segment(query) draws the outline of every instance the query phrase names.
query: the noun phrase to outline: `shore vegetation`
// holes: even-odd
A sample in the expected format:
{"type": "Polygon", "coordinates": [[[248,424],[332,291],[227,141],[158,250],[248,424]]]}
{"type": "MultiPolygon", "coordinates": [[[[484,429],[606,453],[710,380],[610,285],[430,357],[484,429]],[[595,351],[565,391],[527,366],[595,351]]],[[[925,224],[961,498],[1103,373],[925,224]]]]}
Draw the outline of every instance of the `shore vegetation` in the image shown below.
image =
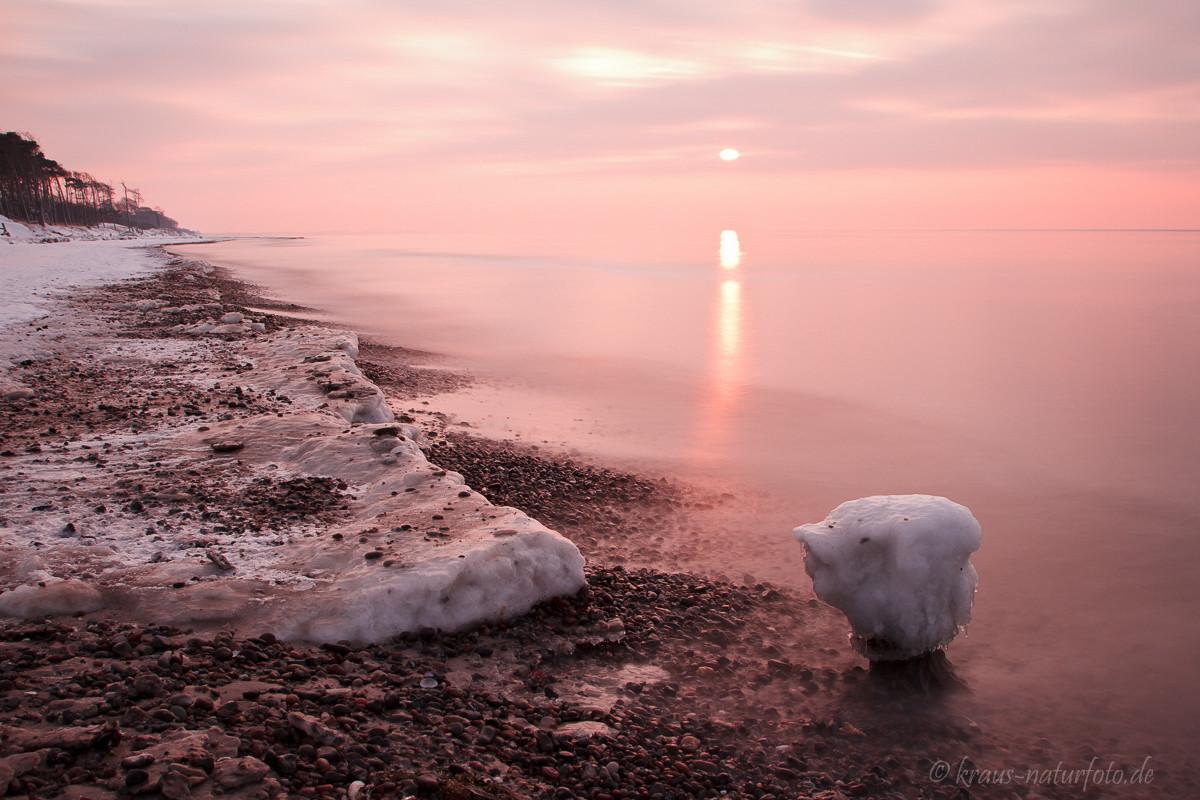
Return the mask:
{"type": "Polygon", "coordinates": [[[43,225],[75,225],[91,227],[114,225],[133,229],[178,229],[178,223],[166,215],[161,208],[144,206],[142,192],[119,181],[120,191],[87,173],[70,171],[46,155],[37,141],[27,134],[10,131],[0,134],[0,214],[13,220],[43,225]]]}

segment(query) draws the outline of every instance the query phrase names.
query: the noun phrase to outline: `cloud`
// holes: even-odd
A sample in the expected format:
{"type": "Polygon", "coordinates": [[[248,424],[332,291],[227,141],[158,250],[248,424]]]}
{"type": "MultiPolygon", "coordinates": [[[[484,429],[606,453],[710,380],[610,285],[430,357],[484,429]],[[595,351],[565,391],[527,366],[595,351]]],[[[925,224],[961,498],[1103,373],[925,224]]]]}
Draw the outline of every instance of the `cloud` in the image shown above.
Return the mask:
{"type": "Polygon", "coordinates": [[[939,0],[806,0],[802,6],[822,18],[868,26],[888,26],[918,22],[931,14],[940,5],[939,0]]]}
{"type": "Polygon", "coordinates": [[[346,174],[384,183],[418,172],[457,180],[472,174],[596,174],[670,177],[715,168],[713,153],[726,145],[741,149],[740,173],[797,170],[1012,168],[1062,163],[1151,169],[1193,168],[1200,159],[1200,52],[1192,40],[1200,25],[1200,5],[1190,0],[1153,0],[1136,6],[1114,0],[812,0],[806,2],[685,0],[466,2],[218,0],[202,4],[120,0],[8,0],[0,40],[0,101],[8,126],[34,133],[67,166],[137,179],[137,173],[196,174],[206,169],[225,175],[346,174]]]}

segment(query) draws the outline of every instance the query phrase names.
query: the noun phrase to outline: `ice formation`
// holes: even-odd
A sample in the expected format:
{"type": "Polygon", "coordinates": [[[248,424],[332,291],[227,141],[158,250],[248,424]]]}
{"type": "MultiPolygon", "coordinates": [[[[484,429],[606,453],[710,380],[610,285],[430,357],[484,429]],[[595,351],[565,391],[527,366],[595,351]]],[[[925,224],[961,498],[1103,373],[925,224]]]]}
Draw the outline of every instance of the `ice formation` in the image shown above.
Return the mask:
{"type": "MultiPolygon", "coordinates": [[[[67,307],[46,296],[47,290],[88,279],[113,280],[153,269],[159,257],[119,242],[39,243],[0,244],[0,405],[33,401],[44,388],[21,385],[8,365],[26,360],[138,363],[149,378],[188,365],[187,379],[197,392],[219,397],[234,377],[237,395],[256,398],[271,411],[169,417],[151,430],[106,432],[4,459],[31,491],[8,492],[0,502],[9,529],[0,538],[0,617],[30,618],[98,612],[179,625],[233,626],[307,640],[381,640],[426,628],[456,629],[520,614],[550,597],[575,593],[585,585],[584,560],[576,545],[515,509],[496,506],[465,485],[461,475],[435,466],[425,458],[423,428],[407,416],[397,422],[384,394],[357,366],[359,343],[354,333],[304,326],[269,331],[252,316],[216,301],[174,307],[166,299],[137,299],[122,305],[125,323],[148,323],[183,335],[178,338],[117,338],[85,307],[67,307]],[[346,513],[323,518],[292,513],[278,523],[235,528],[177,512],[195,504],[194,487],[211,486],[218,480],[273,492],[305,477],[335,478],[337,490],[326,489],[346,513]],[[139,509],[109,500],[148,457],[171,466],[160,483],[138,490],[139,509]],[[148,506],[170,523],[148,528],[148,506]],[[38,325],[3,325],[37,316],[38,325]],[[176,325],[180,312],[201,321],[176,325]],[[190,546],[200,536],[208,543],[203,549],[190,546]],[[92,466],[102,452],[105,470],[92,466]],[[237,363],[236,377],[224,365],[237,363]]],[[[212,266],[180,259],[173,266],[190,264],[184,280],[212,274],[212,266]]]]}
{"type": "Polygon", "coordinates": [[[793,536],[805,545],[805,566],[819,598],[845,613],[852,627],[854,648],[874,662],[913,658],[946,646],[969,620],[978,577],[968,558],[980,545],[982,529],[968,508],[944,498],[925,495],[872,496],[847,502],[834,509],[824,521],[795,527],[793,536]]]}
{"type": "Polygon", "coordinates": [[[525,612],[538,602],[560,595],[570,595],[582,588],[584,559],[577,548],[563,537],[514,510],[508,509],[501,524],[482,527],[410,564],[384,571],[357,558],[357,565],[340,569],[337,578],[329,584],[310,591],[311,598],[295,597],[268,610],[268,625],[280,638],[316,641],[382,641],[399,633],[431,628],[455,631],[487,621],[509,618],[525,612]]]}
{"type": "Polygon", "coordinates": [[[28,618],[49,615],[70,615],[95,611],[104,606],[101,594],[96,588],[79,581],[71,580],[49,579],[33,584],[19,586],[0,595],[0,617],[7,616],[28,618]]]}

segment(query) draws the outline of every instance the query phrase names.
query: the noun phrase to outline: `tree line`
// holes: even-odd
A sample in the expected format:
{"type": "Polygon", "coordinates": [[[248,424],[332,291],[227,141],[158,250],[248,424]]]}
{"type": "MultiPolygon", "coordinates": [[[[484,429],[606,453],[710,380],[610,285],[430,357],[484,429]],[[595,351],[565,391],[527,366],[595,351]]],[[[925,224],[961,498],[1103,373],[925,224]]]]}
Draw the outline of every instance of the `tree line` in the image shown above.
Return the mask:
{"type": "Polygon", "coordinates": [[[107,223],[135,229],[178,228],[178,223],[164,214],[161,208],[143,206],[142,192],[120,181],[118,190],[86,173],[69,171],[43,153],[39,144],[29,135],[10,131],[0,134],[0,214],[14,220],[45,225],[58,224],[96,226],[107,223]]]}

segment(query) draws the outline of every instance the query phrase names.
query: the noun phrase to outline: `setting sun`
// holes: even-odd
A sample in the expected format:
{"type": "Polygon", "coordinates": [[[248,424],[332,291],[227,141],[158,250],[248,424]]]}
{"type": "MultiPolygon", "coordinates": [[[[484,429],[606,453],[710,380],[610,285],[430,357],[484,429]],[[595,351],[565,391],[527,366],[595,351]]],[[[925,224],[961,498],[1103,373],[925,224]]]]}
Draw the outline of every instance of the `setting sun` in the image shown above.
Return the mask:
{"type": "Polygon", "coordinates": [[[740,154],[738,150],[731,148],[723,149],[719,154],[719,156],[722,160],[729,161],[737,160],[740,156],[740,154]]]}

